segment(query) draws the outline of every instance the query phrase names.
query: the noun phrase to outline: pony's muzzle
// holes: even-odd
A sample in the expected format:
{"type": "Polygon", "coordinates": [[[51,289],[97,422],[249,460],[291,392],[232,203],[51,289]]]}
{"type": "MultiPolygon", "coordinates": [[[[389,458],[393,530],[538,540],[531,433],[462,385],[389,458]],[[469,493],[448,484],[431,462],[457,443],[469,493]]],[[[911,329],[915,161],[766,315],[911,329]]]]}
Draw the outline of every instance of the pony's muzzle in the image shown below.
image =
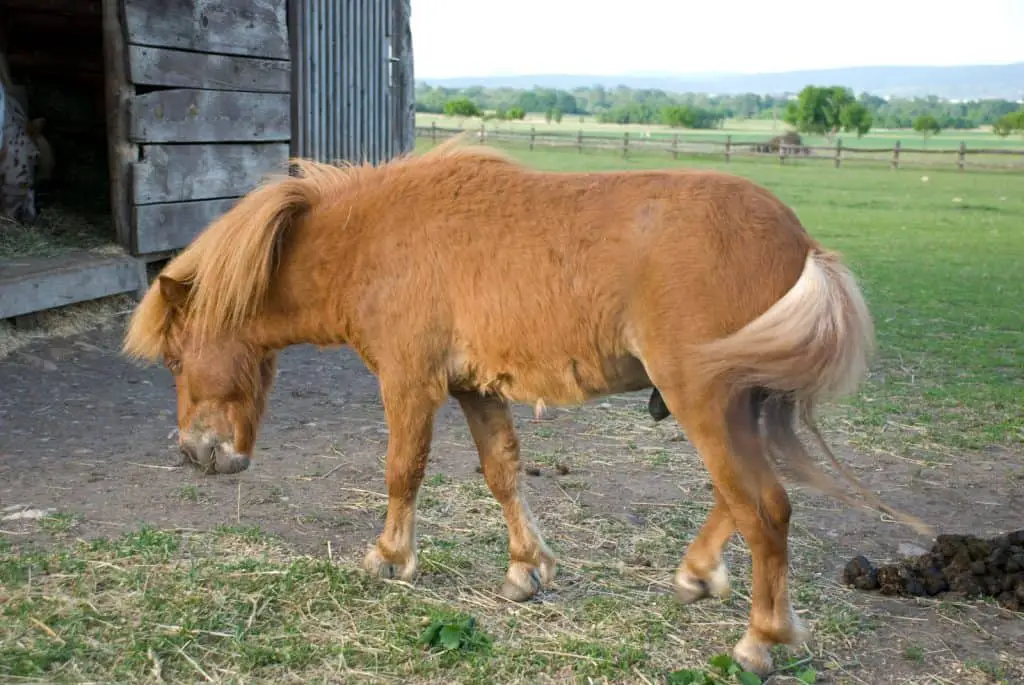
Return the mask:
{"type": "Polygon", "coordinates": [[[252,460],[249,455],[236,452],[231,446],[227,444],[218,449],[214,448],[214,458],[215,472],[219,474],[233,474],[240,473],[248,469],[252,460]]]}
{"type": "Polygon", "coordinates": [[[179,443],[179,449],[186,463],[196,467],[205,472],[209,472],[215,463],[214,450],[214,444],[212,440],[201,440],[196,441],[188,440],[184,440],[179,443]]]}
{"type": "Polygon", "coordinates": [[[183,438],[179,444],[179,448],[185,461],[207,475],[222,474],[236,474],[248,469],[251,462],[251,456],[236,451],[231,441],[219,441],[210,433],[206,433],[197,438],[193,437],[183,438]]]}
{"type": "Polygon", "coordinates": [[[240,473],[248,469],[251,463],[251,459],[249,455],[236,452],[230,444],[224,443],[218,445],[210,441],[201,441],[197,443],[181,443],[180,450],[185,462],[195,467],[207,475],[240,473]]]}

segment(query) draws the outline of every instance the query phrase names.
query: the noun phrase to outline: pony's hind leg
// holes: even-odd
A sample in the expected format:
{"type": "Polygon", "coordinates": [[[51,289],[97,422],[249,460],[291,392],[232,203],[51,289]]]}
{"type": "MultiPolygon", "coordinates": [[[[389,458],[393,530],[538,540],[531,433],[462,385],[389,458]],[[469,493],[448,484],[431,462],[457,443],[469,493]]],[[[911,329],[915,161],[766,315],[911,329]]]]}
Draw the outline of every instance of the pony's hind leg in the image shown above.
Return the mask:
{"type": "MultiPolygon", "coordinates": [[[[714,487],[715,502],[708,518],[696,537],[688,547],[675,576],[675,588],[677,599],[687,604],[709,597],[726,598],[731,594],[728,570],[722,558],[723,549],[736,530],[727,502],[719,489],[714,487]]],[[[733,438],[745,441],[743,447],[746,452],[754,454],[764,454],[765,447],[758,425],[767,395],[759,390],[745,395],[747,412],[743,412],[743,402],[735,406],[731,418],[738,430],[733,438]]],[[[659,394],[658,399],[666,415],[670,415],[659,394]]]]}
{"type": "Polygon", "coordinates": [[[519,488],[519,444],[508,403],[498,397],[471,392],[452,393],[460,403],[478,451],[485,479],[491,492],[501,506],[508,526],[510,564],[501,592],[502,596],[513,601],[523,601],[531,597],[544,585],[554,578],[556,566],[555,559],[539,532],[528,505],[519,488]]]}
{"type": "Polygon", "coordinates": [[[434,416],[445,395],[434,388],[409,387],[413,384],[390,384],[382,381],[381,387],[383,404],[389,431],[385,478],[388,495],[387,513],[383,532],[364,559],[363,565],[367,572],[380,577],[411,580],[417,568],[415,525],[417,495],[425,473],[431,441],[434,416]]]}
{"type": "Polygon", "coordinates": [[[731,592],[728,570],[722,556],[725,545],[735,532],[736,528],[724,498],[716,486],[715,491],[715,502],[705,523],[689,546],[675,574],[674,583],[676,597],[686,605],[708,597],[727,598],[731,592]]]}
{"type": "MultiPolygon", "coordinates": [[[[662,387],[662,393],[673,415],[677,417],[705,463],[720,497],[698,539],[707,544],[706,549],[714,549],[719,539],[727,540],[726,513],[746,541],[752,556],[752,602],[748,630],[732,651],[736,660],[754,673],[765,674],[772,669],[771,647],[776,644],[796,644],[806,637],[799,620],[792,611],[788,590],[788,534],[791,508],[787,494],[771,467],[757,428],[754,393],[743,392],[731,397],[723,386],[714,386],[697,393],[662,387]]],[[[692,561],[714,558],[711,554],[687,551],[692,561]]],[[[681,569],[693,568],[684,560],[681,569]]]]}

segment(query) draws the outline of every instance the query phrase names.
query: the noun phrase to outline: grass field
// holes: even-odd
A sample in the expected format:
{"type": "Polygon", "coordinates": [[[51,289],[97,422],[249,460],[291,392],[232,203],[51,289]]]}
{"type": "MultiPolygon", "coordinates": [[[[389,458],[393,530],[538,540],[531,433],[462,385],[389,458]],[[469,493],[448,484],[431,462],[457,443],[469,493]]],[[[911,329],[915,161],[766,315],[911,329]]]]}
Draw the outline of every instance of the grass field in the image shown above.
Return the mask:
{"type": "MultiPolygon", "coordinates": [[[[773,126],[772,120],[727,120],[722,130],[676,130],[661,125],[621,124],[601,124],[591,116],[566,116],[561,123],[548,123],[542,116],[534,114],[521,121],[489,121],[486,125],[489,130],[528,132],[532,127],[539,133],[561,133],[570,137],[582,129],[587,136],[607,136],[620,139],[626,130],[632,135],[649,133],[651,137],[668,139],[677,134],[683,139],[694,140],[706,139],[723,141],[730,134],[734,142],[762,141],[786,131],[786,125],[780,120],[773,126]]],[[[898,139],[904,148],[955,149],[963,142],[970,148],[986,148],[1024,150],[1024,136],[1015,135],[1004,138],[993,134],[990,130],[945,131],[924,141],[920,135],[911,130],[892,130],[882,129],[872,131],[860,138],[849,134],[842,134],[843,145],[847,147],[876,148],[891,148],[898,139]]],[[[423,113],[417,113],[416,126],[429,127],[433,123],[442,128],[464,128],[479,130],[481,119],[468,119],[423,113]]],[[[804,135],[806,145],[830,147],[836,143],[820,136],[804,135]]]]}
{"type": "MultiPolygon", "coordinates": [[[[670,422],[650,424],[643,397],[622,398],[560,413],[550,422],[517,415],[525,461],[543,475],[529,477],[530,501],[561,564],[557,586],[534,602],[512,606],[494,594],[507,564],[506,534],[500,509],[473,468],[476,453],[458,414],[439,417],[432,466],[419,501],[421,573],[413,585],[367,578],[357,567],[386,510],[381,456],[386,438],[371,378],[304,357],[286,357],[273,401],[275,419],[260,436],[267,453],[255,471],[238,478],[190,476],[161,465],[135,464],[138,444],[162,438],[173,415],[157,419],[156,396],[174,411],[168,377],[159,369],[143,377],[92,341],[88,358],[63,394],[53,378],[16,368],[10,376],[40,391],[0,409],[7,426],[30,434],[0,438],[1,471],[13,484],[6,493],[55,510],[36,521],[3,523],[0,540],[0,677],[6,682],[515,683],[736,683],[707,664],[742,635],[749,604],[749,557],[738,538],[727,549],[735,593],[729,600],[682,607],[668,591],[672,570],[709,508],[708,477],[670,422]],[[83,387],[106,393],[88,411],[51,419],[56,396],[72,403],[83,387]],[[337,416],[329,394],[342,385],[359,389],[337,416]],[[130,419],[132,432],[102,430],[130,419]],[[140,501],[132,515],[117,507],[140,501]],[[692,681],[685,668],[708,679],[692,681]]],[[[940,528],[983,532],[1018,527],[1024,409],[1024,200],[1020,179],[1003,173],[913,172],[740,161],[727,165],[694,158],[677,165],[724,168],[764,184],[793,206],[811,233],[843,253],[863,283],[878,329],[880,355],[862,392],[825,413],[828,435],[872,488],[915,512],[926,510],[940,528]]],[[[1024,616],[959,599],[883,600],[842,588],[834,578],[850,550],[885,556],[910,536],[891,525],[798,491],[791,546],[793,599],[815,637],[811,647],[778,650],[776,683],[1024,683],[1024,616]]],[[[508,148],[513,155],[539,168],[562,171],[669,167],[664,156],[508,148]]]]}
{"type": "MultiPolygon", "coordinates": [[[[763,162],[742,160],[724,164],[691,157],[676,166],[716,168],[739,174],[767,186],[794,208],[810,232],[829,246],[841,250],[859,275],[876,319],[880,356],[866,390],[834,417],[861,443],[883,443],[899,451],[980,448],[990,444],[1021,444],[1024,439],[1024,329],[1021,325],[1021,304],[1024,300],[1024,197],[1019,176],[930,170],[927,176],[905,170],[895,172],[873,169],[826,169],[810,164],[780,168],[763,162]]],[[[532,151],[514,146],[506,148],[517,158],[539,168],[558,171],[669,167],[673,162],[656,155],[636,155],[626,162],[612,152],[532,151]]]]}

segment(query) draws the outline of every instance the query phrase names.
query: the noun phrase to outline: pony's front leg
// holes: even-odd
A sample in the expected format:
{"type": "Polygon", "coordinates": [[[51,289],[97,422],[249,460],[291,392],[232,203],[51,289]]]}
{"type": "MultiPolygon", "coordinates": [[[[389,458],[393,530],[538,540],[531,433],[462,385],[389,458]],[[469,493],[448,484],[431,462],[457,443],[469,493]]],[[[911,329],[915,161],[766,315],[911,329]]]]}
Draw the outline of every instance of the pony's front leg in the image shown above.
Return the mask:
{"type": "Polygon", "coordinates": [[[485,479],[491,492],[502,508],[508,526],[510,563],[506,578],[501,589],[501,595],[512,601],[523,601],[530,598],[544,585],[554,578],[556,567],[555,558],[546,545],[537,527],[527,503],[519,489],[519,444],[514,428],[511,411],[507,402],[495,396],[468,392],[453,394],[460,403],[478,451],[485,479]]]}
{"type": "Polygon", "coordinates": [[[411,580],[417,568],[415,525],[417,495],[422,482],[429,454],[434,416],[444,397],[443,393],[411,383],[392,383],[381,381],[382,398],[389,431],[385,478],[388,494],[388,505],[383,532],[364,559],[364,568],[370,573],[379,577],[411,580]]]}

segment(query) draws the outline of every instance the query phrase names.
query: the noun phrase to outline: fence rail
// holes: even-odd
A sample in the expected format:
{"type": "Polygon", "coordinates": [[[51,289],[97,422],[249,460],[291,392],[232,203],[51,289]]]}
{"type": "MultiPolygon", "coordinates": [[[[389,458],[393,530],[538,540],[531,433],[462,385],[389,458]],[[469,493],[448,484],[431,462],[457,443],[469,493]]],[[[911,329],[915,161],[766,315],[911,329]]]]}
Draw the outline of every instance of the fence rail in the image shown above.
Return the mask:
{"type": "Polygon", "coordinates": [[[905,148],[897,140],[892,147],[845,147],[840,137],[833,146],[793,145],[789,144],[770,145],[768,141],[733,141],[730,134],[723,139],[701,138],[684,139],[679,135],[650,137],[624,132],[621,136],[587,133],[582,129],[575,133],[551,131],[538,131],[532,126],[530,131],[488,130],[484,125],[477,129],[446,128],[432,125],[416,127],[416,136],[437,142],[463,133],[473,135],[481,143],[526,143],[531,151],[538,147],[575,149],[579,152],[586,150],[614,150],[627,157],[631,152],[664,153],[677,159],[681,156],[718,156],[729,162],[733,157],[772,158],[784,165],[787,160],[806,159],[830,160],[837,169],[847,162],[871,162],[887,164],[894,169],[904,166],[953,166],[962,171],[969,168],[980,169],[1024,170],[1024,150],[989,148],[969,148],[962,141],[958,148],[905,148]]]}

